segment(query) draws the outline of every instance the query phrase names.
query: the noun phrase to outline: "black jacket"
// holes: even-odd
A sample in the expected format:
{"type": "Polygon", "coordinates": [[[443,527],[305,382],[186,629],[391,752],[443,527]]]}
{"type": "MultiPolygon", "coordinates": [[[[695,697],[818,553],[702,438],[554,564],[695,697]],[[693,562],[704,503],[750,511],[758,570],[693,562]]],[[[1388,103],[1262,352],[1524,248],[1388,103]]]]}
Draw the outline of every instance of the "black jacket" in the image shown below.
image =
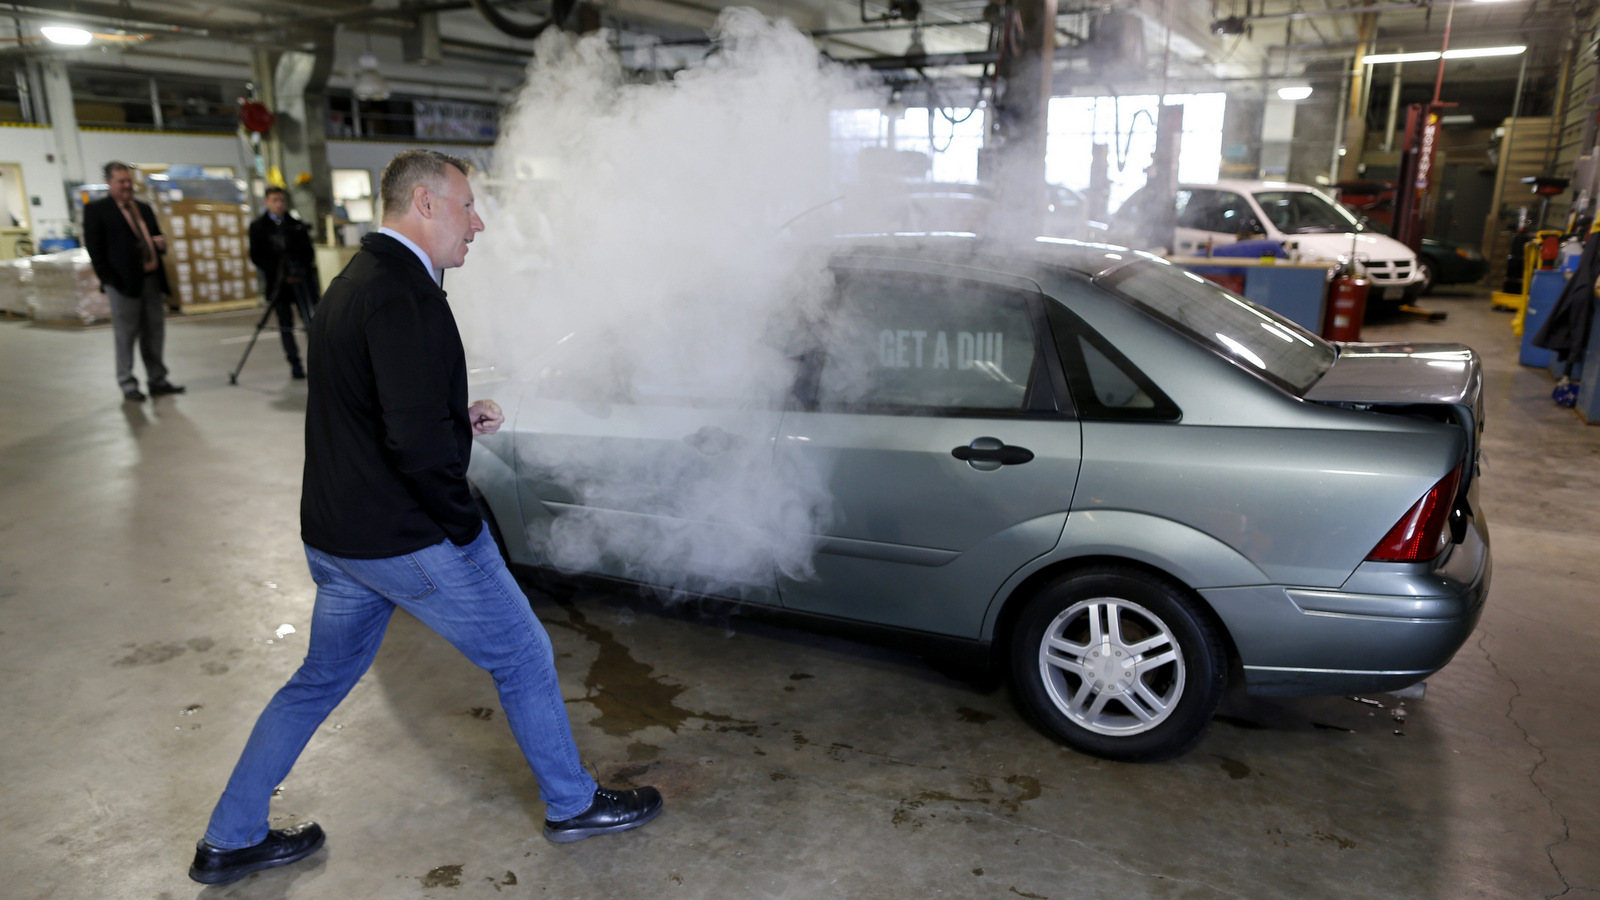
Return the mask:
{"type": "MultiPolygon", "coordinates": [[[[158,265],[154,272],[144,273],[139,237],[113,199],[108,197],[88,203],[84,208],[84,244],[103,289],[113,287],[126,296],[137,297],[142,294],[143,279],[148,275],[157,279],[163,294],[171,294],[163,266],[158,265]]],[[[161,234],[155,214],[149,205],[135,200],[134,202],[152,238],[161,234]]],[[[164,253],[158,249],[158,260],[164,253]]]]}
{"type": "Polygon", "coordinates": [[[473,438],[467,410],[467,376],[463,347],[446,296],[411,250],[387,235],[371,233],[340,275],[334,278],[309,325],[309,391],[305,430],[306,452],[301,509],[302,539],[307,544],[332,555],[350,558],[386,558],[411,553],[445,540],[464,546],[476,539],[484,525],[465,478],[473,438]]]}
{"type": "Polygon", "coordinates": [[[1571,361],[1585,353],[1596,305],[1596,286],[1600,273],[1600,231],[1588,236],[1578,267],[1555,302],[1544,324],[1532,339],[1533,346],[1554,350],[1559,361],[1571,361]]]}
{"type": "Polygon", "coordinates": [[[318,284],[314,247],[308,227],[301,221],[286,214],[282,223],[275,223],[269,214],[264,213],[249,225],[249,255],[252,262],[266,279],[266,295],[269,300],[275,296],[277,287],[276,280],[280,272],[298,275],[313,285],[318,284]],[[286,260],[295,271],[287,271],[284,266],[286,260]]]}

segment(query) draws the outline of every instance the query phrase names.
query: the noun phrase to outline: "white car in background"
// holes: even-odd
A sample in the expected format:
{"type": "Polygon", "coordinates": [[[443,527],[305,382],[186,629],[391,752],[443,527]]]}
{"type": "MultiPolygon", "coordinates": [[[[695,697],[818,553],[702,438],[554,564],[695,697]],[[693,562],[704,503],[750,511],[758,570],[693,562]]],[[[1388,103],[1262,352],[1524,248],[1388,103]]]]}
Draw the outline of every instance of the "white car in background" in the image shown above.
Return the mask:
{"type": "MultiPolygon", "coordinates": [[[[1390,237],[1366,230],[1359,218],[1322,191],[1303,183],[1227,180],[1212,184],[1180,183],[1175,194],[1176,226],[1170,249],[1177,256],[1206,256],[1208,249],[1246,239],[1264,239],[1283,243],[1301,258],[1354,259],[1364,267],[1372,282],[1368,306],[1398,305],[1415,297],[1427,287],[1415,253],[1409,247],[1390,237]]],[[[1131,227],[1147,220],[1153,198],[1139,192],[1114,216],[1131,227]]]]}

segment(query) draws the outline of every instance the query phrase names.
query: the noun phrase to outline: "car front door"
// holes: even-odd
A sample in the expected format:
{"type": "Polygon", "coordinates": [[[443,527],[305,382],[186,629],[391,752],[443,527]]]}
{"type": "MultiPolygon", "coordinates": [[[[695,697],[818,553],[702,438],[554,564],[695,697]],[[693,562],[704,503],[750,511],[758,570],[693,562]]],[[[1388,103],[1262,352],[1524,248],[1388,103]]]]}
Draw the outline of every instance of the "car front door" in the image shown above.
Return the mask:
{"type": "Polygon", "coordinates": [[[999,586],[1025,562],[1055,547],[1070,507],[1081,456],[1081,431],[1044,335],[1043,297],[1033,281],[971,270],[880,262],[840,268],[839,304],[822,329],[821,343],[798,409],[784,413],[775,450],[780,464],[827,471],[834,506],[831,524],[820,538],[813,577],[777,579],[784,606],[812,613],[967,638],[978,638],[985,611],[999,586]]]}

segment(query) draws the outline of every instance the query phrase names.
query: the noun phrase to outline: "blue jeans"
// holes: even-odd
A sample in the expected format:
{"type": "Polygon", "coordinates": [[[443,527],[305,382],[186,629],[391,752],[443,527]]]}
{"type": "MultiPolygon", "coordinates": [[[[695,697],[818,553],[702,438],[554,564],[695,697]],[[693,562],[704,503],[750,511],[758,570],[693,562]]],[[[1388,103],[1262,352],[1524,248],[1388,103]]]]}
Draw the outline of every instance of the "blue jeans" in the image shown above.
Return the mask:
{"type": "Polygon", "coordinates": [[[493,675],[509,727],[537,778],[547,818],[558,822],[587,810],[597,786],[581,765],[554,667],[552,646],[485,526],[474,543],[464,548],[447,541],[408,555],[372,560],[340,558],[306,547],[308,565],[318,588],[311,625],[308,653],[302,665],[262,712],[211,818],[204,839],[217,848],[234,849],[255,845],[267,837],[269,801],[316,729],[349,692],[373,661],[396,605],[407,610],[493,675]]]}

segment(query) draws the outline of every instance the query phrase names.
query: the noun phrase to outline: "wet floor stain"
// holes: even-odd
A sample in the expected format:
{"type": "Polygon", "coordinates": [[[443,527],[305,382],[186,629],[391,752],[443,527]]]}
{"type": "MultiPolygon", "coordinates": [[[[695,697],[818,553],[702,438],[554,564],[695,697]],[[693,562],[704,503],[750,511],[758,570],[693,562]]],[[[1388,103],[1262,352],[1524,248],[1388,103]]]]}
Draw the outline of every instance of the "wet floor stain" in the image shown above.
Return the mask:
{"type": "Polygon", "coordinates": [[[492,720],[495,711],[491,708],[485,707],[473,707],[468,710],[468,715],[473,718],[483,721],[487,721],[492,720]]]}
{"type": "Polygon", "coordinates": [[[642,742],[633,742],[627,749],[629,759],[634,761],[657,759],[663,751],[661,747],[642,742]]]}
{"type": "Polygon", "coordinates": [[[981,867],[976,867],[971,870],[973,875],[981,877],[984,873],[984,869],[981,867]]]}
{"type": "Polygon", "coordinates": [[[497,881],[491,877],[486,877],[486,881],[490,882],[497,892],[501,891],[504,886],[514,886],[519,883],[517,877],[514,872],[507,870],[501,880],[497,881]]]}
{"type": "Polygon", "coordinates": [[[1340,850],[1353,849],[1356,845],[1355,841],[1331,833],[1320,831],[1314,831],[1311,836],[1321,841],[1333,844],[1340,850]]]}
{"type": "Polygon", "coordinates": [[[576,605],[569,601],[558,604],[567,612],[567,621],[551,620],[547,625],[572,629],[597,646],[598,652],[583,680],[589,694],[581,699],[594,705],[601,715],[590,723],[608,735],[626,737],[651,726],[662,726],[675,733],[691,718],[714,722],[750,725],[745,720],[681,707],[675,701],[687,688],[655,675],[652,667],[635,659],[628,648],[616,640],[612,632],[590,621],[576,605]]]}
{"type": "Polygon", "coordinates": [[[421,880],[421,886],[425,888],[448,887],[460,887],[463,865],[457,864],[439,866],[429,871],[421,880]]]}
{"type": "Polygon", "coordinates": [[[1313,727],[1320,730],[1336,731],[1351,734],[1355,734],[1356,730],[1341,726],[1318,722],[1312,722],[1313,727]]]}
{"type": "MultiPolygon", "coordinates": [[[[999,780],[1007,787],[1001,789],[1005,796],[1000,796],[990,778],[978,776],[968,782],[974,796],[962,796],[939,790],[922,791],[912,798],[902,798],[890,821],[897,827],[908,824],[915,830],[929,823],[922,818],[932,819],[938,817],[933,813],[924,813],[925,808],[934,805],[954,813],[962,812],[964,806],[980,808],[997,806],[1012,814],[1019,812],[1023,804],[1039,797],[1042,792],[1042,784],[1032,776],[1010,775],[999,780]]],[[[946,815],[946,820],[960,823],[971,821],[967,817],[946,815]]]]}
{"type": "Polygon", "coordinates": [[[1216,756],[1216,758],[1221,761],[1221,768],[1229,775],[1231,779],[1240,780],[1248,777],[1252,772],[1248,765],[1236,760],[1221,756],[1216,756]]]}
{"type": "Polygon", "coordinates": [[[1034,777],[1022,775],[1011,775],[1004,778],[1005,783],[1017,789],[1018,793],[1015,797],[1001,800],[1000,805],[1013,812],[1019,811],[1022,804],[1030,801],[1039,797],[1042,791],[1041,783],[1034,777]]]}
{"type": "Polygon", "coordinates": [[[648,785],[656,787],[665,797],[674,798],[691,795],[713,778],[720,775],[718,762],[714,758],[680,759],[669,758],[626,763],[601,770],[598,781],[608,787],[626,790],[648,785]]]}
{"type": "Polygon", "coordinates": [[[793,673],[788,677],[793,681],[800,681],[812,679],[816,676],[807,673],[793,673]]]}
{"type": "Polygon", "coordinates": [[[203,674],[215,676],[225,674],[231,669],[227,664],[214,661],[210,661],[205,663],[200,667],[203,674]]]}
{"type": "Polygon", "coordinates": [[[1264,724],[1247,718],[1223,714],[1213,715],[1213,720],[1245,730],[1265,730],[1269,727],[1264,724]]]}
{"type": "Polygon", "coordinates": [[[112,665],[118,667],[136,667],[160,664],[171,660],[185,653],[187,648],[181,644],[166,642],[153,642],[144,645],[126,644],[123,649],[128,650],[126,654],[114,661],[112,665]]]}
{"type": "Polygon", "coordinates": [[[1009,888],[1011,893],[1016,894],[1022,897],[1032,900],[1049,900],[1047,895],[1036,894],[1018,890],[1014,885],[1009,888]]]}
{"type": "Polygon", "coordinates": [[[190,638],[186,643],[189,649],[198,653],[207,651],[211,649],[215,646],[214,640],[208,637],[190,638]]]}
{"type": "Polygon", "coordinates": [[[967,707],[959,707],[955,710],[963,722],[972,723],[981,725],[991,721],[997,718],[994,714],[987,713],[967,707]]]}

